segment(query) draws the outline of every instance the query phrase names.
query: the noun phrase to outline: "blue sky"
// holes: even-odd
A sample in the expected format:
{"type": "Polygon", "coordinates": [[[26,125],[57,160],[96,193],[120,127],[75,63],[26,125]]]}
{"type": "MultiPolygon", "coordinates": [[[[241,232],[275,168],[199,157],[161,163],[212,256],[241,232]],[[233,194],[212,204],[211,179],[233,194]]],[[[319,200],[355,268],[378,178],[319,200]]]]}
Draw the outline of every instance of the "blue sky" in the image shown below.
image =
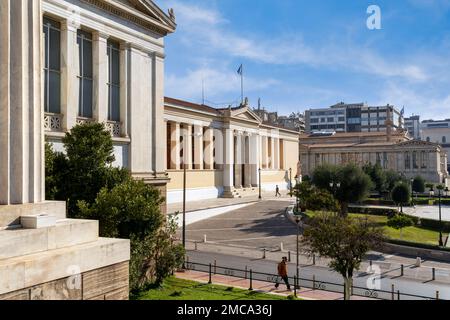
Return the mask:
{"type": "Polygon", "coordinates": [[[401,109],[404,105],[406,115],[419,114],[423,119],[440,118],[450,118],[450,0],[324,0],[318,1],[293,0],[158,0],[158,4],[165,9],[174,8],[178,26],[177,31],[166,39],[166,95],[198,103],[202,101],[202,79],[204,80],[207,104],[220,107],[240,101],[240,80],[236,70],[244,63],[245,81],[245,93],[253,107],[260,97],[265,108],[284,114],[314,107],[326,107],[338,102],[366,102],[372,105],[394,104],[401,109]],[[369,30],[366,25],[368,5],[378,5],[381,9],[382,30],[369,30]]]}

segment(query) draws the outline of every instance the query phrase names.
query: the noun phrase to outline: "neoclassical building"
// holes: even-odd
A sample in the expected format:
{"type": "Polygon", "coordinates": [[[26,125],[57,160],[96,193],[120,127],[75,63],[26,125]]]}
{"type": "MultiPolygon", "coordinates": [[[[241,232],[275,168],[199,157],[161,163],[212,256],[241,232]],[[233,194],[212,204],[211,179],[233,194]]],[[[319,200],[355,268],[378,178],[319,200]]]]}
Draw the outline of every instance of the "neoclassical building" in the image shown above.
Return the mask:
{"type": "Polygon", "coordinates": [[[98,221],[66,219],[66,202],[45,201],[44,139],[52,142],[55,149],[62,150],[61,137],[77,123],[93,121],[106,123],[114,140],[117,165],[128,167],[134,176],[164,188],[168,180],[165,171],[165,141],[160,139],[160,132],[164,131],[164,37],[175,30],[173,10],[166,15],[151,0],[0,0],[0,252],[0,299],[25,300],[90,300],[129,299],[129,279],[130,240],[100,238],[98,221]]]}
{"type": "Polygon", "coordinates": [[[166,167],[170,180],[167,189],[167,197],[168,203],[181,202],[183,193],[183,167],[186,163],[187,175],[187,201],[223,197],[237,197],[250,193],[257,193],[260,182],[263,190],[274,192],[277,184],[282,191],[288,189],[291,177],[293,182],[297,173],[299,132],[275,126],[261,120],[249,106],[245,105],[235,108],[216,109],[205,105],[201,105],[171,98],[165,98],[164,118],[165,124],[164,138],[160,135],[161,140],[166,140],[166,167]]]}
{"type": "Polygon", "coordinates": [[[42,9],[44,46],[43,59],[45,130],[46,140],[51,142],[56,150],[63,151],[61,140],[65,133],[77,124],[94,121],[105,123],[113,138],[116,166],[129,168],[133,176],[160,187],[164,195],[167,181],[164,156],[165,142],[158,138],[164,127],[163,113],[164,107],[164,38],[175,30],[176,26],[173,12],[163,13],[152,1],[144,0],[44,0],[42,9]]]}
{"type": "Polygon", "coordinates": [[[386,132],[348,133],[325,133],[305,134],[300,136],[300,154],[302,174],[311,176],[315,168],[323,164],[331,164],[336,165],[348,163],[355,163],[361,166],[368,163],[374,164],[378,163],[385,169],[391,169],[403,174],[410,179],[420,175],[430,183],[443,183],[449,186],[450,182],[449,175],[447,171],[447,155],[445,151],[439,144],[423,141],[412,140],[405,131],[391,131],[386,132]]]}

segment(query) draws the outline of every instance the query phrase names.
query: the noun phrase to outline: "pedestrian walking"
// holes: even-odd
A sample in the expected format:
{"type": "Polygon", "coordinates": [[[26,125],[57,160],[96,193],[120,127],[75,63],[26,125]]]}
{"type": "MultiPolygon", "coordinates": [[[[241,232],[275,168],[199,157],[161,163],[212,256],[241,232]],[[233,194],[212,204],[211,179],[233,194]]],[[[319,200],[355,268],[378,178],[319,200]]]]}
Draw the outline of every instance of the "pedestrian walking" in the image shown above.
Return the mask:
{"type": "Polygon", "coordinates": [[[278,184],[276,187],[276,197],[279,197],[277,196],[281,197],[281,195],[280,190],[278,184]]]}
{"type": "Polygon", "coordinates": [[[278,265],[278,276],[276,281],[275,288],[278,288],[279,286],[279,279],[281,276],[281,278],[284,282],[286,284],[287,290],[291,291],[288,277],[287,262],[287,257],[283,257],[281,262],[278,265]]]}

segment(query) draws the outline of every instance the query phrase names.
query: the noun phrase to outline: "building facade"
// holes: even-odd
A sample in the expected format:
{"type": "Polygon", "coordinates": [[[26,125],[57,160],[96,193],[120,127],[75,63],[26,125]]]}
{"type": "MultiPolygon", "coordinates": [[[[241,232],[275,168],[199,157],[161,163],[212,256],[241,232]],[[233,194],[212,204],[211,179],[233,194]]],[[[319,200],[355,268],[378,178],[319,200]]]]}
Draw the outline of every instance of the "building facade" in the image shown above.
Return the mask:
{"type": "Polygon", "coordinates": [[[57,0],[43,0],[44,69],[44,123],[46,140],[52,143],[55,150],[63,151],[61,139],[74,125],[93,121],[107,124],[113,139],[116,166],[128,168],[134,176],[158,187],[164,195],[167,182],[163,153],[165,148],[164,142],[157,138],[164,127],[163,113],[164,105],[164,37],[175,30],[174,17],[165,14],[151,1],[138,0],[120,1],[79,0],[75,1],[57,0]]]}
{"type": "Polygon", "coordinates": [[[421,129],[420,116],[418,115],[414,115],[408,118],[405,118],[405,128],[411,137],[416,140],[421,140],[421,129]]]}
{"type": "Polygon", "coordinates": [[[298,112],[294,112],[287,116],[279,116],[277,112],[270,112],[263,108],[263,110],[260,107],[253,109],[253,112],[264,122],[270,123],[274,125],[283,127],[292,130],[299,132],[305,132],[305,121],[304,114],[298,112]]]}
{"type": "Polygon", "coordinates": [[[365,103],[347,104],[342,102],[328,108],[314,109],[310,109],[305,112],[306,131],[309,133],[319,131],[352,132],[386,132],[386,121],[391,121],[393,129],[400,129],[404,127],[404,123],[402,113],[393,106],[369,106],[365,103]]]}
{"type": "Polygon", "coordinates": [[[294,181],[296,175],[298,162],[298,132],[273,125],[263,121],[246,105],[234,108],[219,109],[166,97],[165,102],[164,118],[167,128],[162,139],[166,141],[166,166],[170,181],[168,185],[167,198],[168,203],[174,203],[181,202],[183,198],[183,169],[186,164],[187,176],[187,201],[207,199],[221,197],[238,197],[250,193],[257,193],[260,182],[263,191],[275,191],[277,184],[281,190],[289,189],[290,181],[294,181]]]}
{"type": "Polygon", "coordinates": [[[356,133],[337,133],[304,135],[300,136],[300,154],[302,174],[311,176],[316,167],[325,164],[339,165],[349,163],[354,163],[360,166],[370,163],[374,164],[379,163],[382,168],[402,173],[409,178],[413,178],[419,175],[429,182],[438,184],[443,183],[449,186],[450,181],[447,169],[447,154],[439,144],[429,142],[412,140],[404,131],[392,131],[391,135],[384,132],[356,133]]]}
{"type": "Polygon", "coordinates": [[[165,144],[158,136],[163,129],[164,36],[175,30],[173,11],[166,15],[151,0],[0,0],[0,276],[0,299],[25,300],[110,300],[129,299],[129,279],[130,240],[100,238],[98,221],[66,219],[66,202],[45,201],[44,139],[52,142],[55,149],[62,151],[61,137],[77,123],[96,121],[106,123],[112,134],[116,149],[117,165],[130,168],[134,176],[155,184],[166,184],[164,157],[165,144]]]}
{"type": "MultiPolygon", "coordinates": [[[[426,120],[421,123],[420,129],[422,140],[435,143],[440,144],[447,153],[448,157],[450,157],[450,118],[445,120],[426,120]]],[[[450,171],[450,164],[448,168],[450,171]]]]}

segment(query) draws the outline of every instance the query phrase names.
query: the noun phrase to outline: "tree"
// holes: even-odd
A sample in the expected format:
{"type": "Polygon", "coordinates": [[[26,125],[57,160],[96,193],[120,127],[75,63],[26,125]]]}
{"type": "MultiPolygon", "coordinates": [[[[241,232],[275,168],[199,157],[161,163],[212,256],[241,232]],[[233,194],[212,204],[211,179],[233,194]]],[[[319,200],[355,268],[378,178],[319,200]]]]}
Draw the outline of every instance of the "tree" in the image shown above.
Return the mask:
{"type": "Polygon", "coordinates": [[[409,186],[405,183],[403,182],[399,182],[394,188],[392,191],[392,199],[396,204],[400,206],[401,210],[401,213],[403,213],[403,206],[409,203],[410,202],[411,194],[409,186]]]}
{"type": "Polygon", "coordinates": [[[327,190],[332,194],[339,203],[342,216],[347,216],[349,203],[358,202],[367,197],[372,187],[372,183],[370,177],[364,173],[362,169],[354,164],[348,164],[344,166],[334,166],[326,165],[317,167],[313,175],[313,182],[318,188],[327,190]]]}
{"type": "Polygon", "coordinates": [[[401,214],[397,214],[392,217],[388,219],[387,225],[397,230],[400,230],[400,239],[402,239],[402,232],[403,228],[407,227],[412,226],[414,225],[414,221],[412,219],[405,215],[401,214]]]}
{"type": "Polygon", "coordinates": [[[46,188],[49,192],[49,196],[56,200],[67,201],[68,217],[78,217],[79,211],[77,204],[80,199],[91,205],[94,202],[100,190],[105,187],[109,189],[127,179],[130,175],[126,169],[113,168],[112,164],[114,160],[112,139],[110,134],[101,123],[86,123],[72,128],[71,132],[67,133],[63,139],[64,146],[66,154],[59,153],[55,154],[46,151],[46,170],[49,171],[46,188]]]}
{"type": "Polygon", "coordinates": [[[137,290],[154,281],[158,284],[175,268],[181,264],[184,256],[184,251],[181,245],[175,245],[173,239],[176,228],[174,224],[167,221],[165,216],[160,212],[160,207],[164,200],[157,189],[149,186],[143,182],[130,179],[114,187],[110,190],[106,187],[101,189],[94,203],[90,205],[84,201],[78,202],[81,218],[99,220],[100,230],[100,236],[105,237],[122,238],[131,239],[130,286],[131,290],[137,290]]]}
{"type": "Polygon", "coordinates": [[[425,182],[424,178],[420,176],[416,176],[414,179],[412,184],[412,188],[413,192],[418,193],[424,193],[425,191],[425,182]]]}
{"type": "Polygon", "coordinates": [[[385,172],[379,163],[377,163],[374,165],[370,164],[367,164],[362,168],[365,173],[370,177],[373,184],[373,190],[378,192],[380,195],[384,193],[387,189],[388,188],[387,181],[386,173],[385,172]]]}
{"type": "Polygon", "coordinates": [[[389,193],[391,193],[395,186],[400,182],[408,183],[405,177],[401,177],[403,176],[397,172],[393,170],[387,170],[385,171],[386,183],[386,191],[389,193]]]}
{"type": "Polygon", "coordinates": [[[303,241],[309,249],[311,254],[315,254],[332,259],[328,266],[336,271],[344,278],[345,291],[344,300],[349,300],[351,296],[351,291],[354,271],[359,269],[362,261],[367,252],[378,248],[383,242],[383,235],[382,230],[371,225],[367,219],[353,219],[336,215],[323,214],[312,218],[309,224],[305,229],[303,241]]]}
{"type": "Polygon", "coordinates": [[[298,198],[298,202],[302,208],[314,211],[329,211],[334,212],[340,209],[338,203],[331,193],[323,189],[319,189],[307,182],[303,182],[300,184],[296,185],[294,189],[294,193],[298,198]]]}

